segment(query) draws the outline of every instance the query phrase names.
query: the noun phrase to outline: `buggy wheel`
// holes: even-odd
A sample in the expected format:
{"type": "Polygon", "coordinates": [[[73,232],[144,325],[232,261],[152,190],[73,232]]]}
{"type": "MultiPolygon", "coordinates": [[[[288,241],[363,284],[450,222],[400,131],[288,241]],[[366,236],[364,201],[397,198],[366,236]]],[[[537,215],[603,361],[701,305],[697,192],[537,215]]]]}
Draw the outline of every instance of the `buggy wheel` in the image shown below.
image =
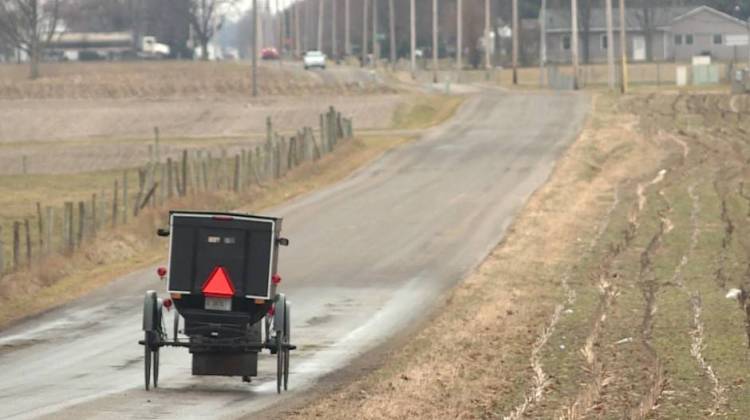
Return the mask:
{"type": "Polygon", "coordinates": [[[157,349],[153,351],[152,357],[153,363],[153,387],[154,389],[158,387],[159,369],[159,349],[157,346],[157,349]]]}
{"type": "Polygon", "coordinates": [[[144,358],[145,388],[147,391],[150,389],[151,367],[151,359],[150,336],[150,332],[146,331],[144,339],[144,358]]]}
{"type": "Polygon", "coordinates": [[[285,306],[284,323],[284,332],[283,336],[284,340],[284,347],[283,354],[284,352],[283,388],[285,391],[288,390],[289,371],[290,355],[290,351],[289,346],[291,341],[290,336],[290,302],[287,301],[285,306]]]}
{"type": "Polygon", "coordinates": [[[283,346],[284,337],[283,336],[283,331],[278,331],[276,334],[276,342],[277,364],[277,393],[281,394],[282,387],[284,368],[284,351],[282,350],[283,346]]]}

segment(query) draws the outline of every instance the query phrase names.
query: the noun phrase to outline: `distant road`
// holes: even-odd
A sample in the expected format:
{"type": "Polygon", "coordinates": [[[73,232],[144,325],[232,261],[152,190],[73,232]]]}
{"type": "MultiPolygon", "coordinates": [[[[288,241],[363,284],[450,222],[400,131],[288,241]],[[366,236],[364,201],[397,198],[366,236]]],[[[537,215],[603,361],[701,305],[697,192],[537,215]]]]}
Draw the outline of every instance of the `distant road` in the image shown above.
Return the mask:
{"type": "MultiPolygon", "coordinates": [[[[316,379],[341,367],[398,332],[411,321],[420,317],[442,292],[459,282],[496,245],[526,199],[547,179],[557,159],[579,131],[590,105],[587,96],[572,94],[487,91],[468,100],[455,118],[425,135],[421,140],[393,151],[346,180],[268,212],[284,217],[284,235],[290,238],[292,246],[283,249],[280,259],[283,290],[293,302],[293,340],[301,349],[292,355],[291,396],[302,394],[316,379]]],[[[275,392],[275,361],[267,355],[261,359],[260,374],[250,386],[235,378],[190,377],[190,356],[185,349],[163,349],[159,390],[143,391],[143,349],[139,345],[143,291],[163,287],[150,269],[119,278],[113,285],[73,304],[17,326],[0,335],[0,417],[21,418],[48,416],[55,419],[76,418],[197,418],[238,417],[280,401],[275,392]]]]}

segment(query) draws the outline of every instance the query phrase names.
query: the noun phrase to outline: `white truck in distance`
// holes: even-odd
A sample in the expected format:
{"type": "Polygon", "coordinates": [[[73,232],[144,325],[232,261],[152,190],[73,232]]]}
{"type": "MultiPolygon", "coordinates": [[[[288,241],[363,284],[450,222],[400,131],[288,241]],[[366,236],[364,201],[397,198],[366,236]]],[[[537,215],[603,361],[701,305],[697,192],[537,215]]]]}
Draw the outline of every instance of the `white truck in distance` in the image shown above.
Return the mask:
{"type": "Polygon", "coordinates": [[[138,54],[142,58],[164,58],[169,56],[171,51],[170,46],[162,43],[157,43],[156,37],[152,36],[143,36],[141,42],[141,49],[138,54]]]}
{"type": "Polygon", "coordinates": [[[315,67],[326,69],[326,55],[319,51],[308,51],[303,58],[304,66],[305,70],[315,67]]]}

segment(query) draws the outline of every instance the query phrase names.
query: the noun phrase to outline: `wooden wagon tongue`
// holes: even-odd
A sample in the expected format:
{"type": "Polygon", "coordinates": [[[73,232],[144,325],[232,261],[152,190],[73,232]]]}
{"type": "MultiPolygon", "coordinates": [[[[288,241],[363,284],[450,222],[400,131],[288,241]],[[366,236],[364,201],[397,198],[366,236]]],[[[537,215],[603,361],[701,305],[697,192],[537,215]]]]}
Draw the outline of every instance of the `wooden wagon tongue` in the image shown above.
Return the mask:
{"type": "Polygon", "coordinates": [[[219,298],[230,298],[234,296],[235,290],[232,282],[229,277],[229,276],[224,267],[220,266],[216,266],[202,287],[202,291],[205,296],[219,298]]]}

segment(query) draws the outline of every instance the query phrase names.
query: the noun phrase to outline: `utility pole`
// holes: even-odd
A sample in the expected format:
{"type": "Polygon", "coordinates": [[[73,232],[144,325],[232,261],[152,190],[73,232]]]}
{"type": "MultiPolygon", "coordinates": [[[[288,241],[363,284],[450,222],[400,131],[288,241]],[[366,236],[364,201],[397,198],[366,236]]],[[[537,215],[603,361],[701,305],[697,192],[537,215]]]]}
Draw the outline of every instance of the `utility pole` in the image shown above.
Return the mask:
{"type": "Polygon", "coordinates": [[[610,91],[615,89],[615,79],[616,75],[615,68],[614,41],[612,0],[605,0],[606,13],[607,35],[607,49],[608,71],[608,83],[610,91]]]}
{"type": "Polygon", "coordinates": [[[378,0],[371,0],[372,4],[372,32],[373,54],[373,67],[377,68],[380,58],[380,42],[378,38],[379,21],[378,16],[378,0]]]}
{"type": "Polygon", "coordinates": [[[295,52],[297,57],[301,56],[301,32],[300,21],[301,3],[295,2],[294,7],[293,5],[294,11],[295,39],[295,52]]]}
{"type": "Polygon", "coordinates": [[[438,0],[433,0],[433,29],[432,49],[433,61],[433,83],[438,83],[438,77],[437,73],[438,69],[438,8],[438,0]]]}
{"type": "Polygon", "coordinates": [[[395,20],[395,13],[394,0],[389,0],[389,16],[390,38],[390,56],[391,68],[395,69],[397,57],[396,50],[396,43],[395,20]]]}
{"type": "Polygon", "coordinates": [[[573,87],[575,90],[579,90],[578,48],[578,21],[577,4],[577,0],[571,0],[571,28],[572,32],[571,39],[571,47],[573,70],[574,73],[573,78],[573,87]]]}
{"type": "Polygon", "coordinates": [[[331,18],[332,44],[331,49],[332,47],[332,55],[333,59],[337,61],[339,56],[338,52],[337,37],[337,0],[331,0],[332,4],[331,18]]]}
{"type": "Polygon", "coordinates": [[[463,67],[462,62],[463,36],[463,0],[457,0],[457,40],[456,63],[457,71],[460,73],[463,67]]]}
{"type": "Polygon", "coordinates": [[[285,13],[280,7],[279,0],[275,1],[276,14],[278,25],[279,40],[278,41],[278,51],[280,59],[279,62],[281,62],[281,57],[282,59],[284,54],[285,38],[285,13]]]}
{"type": "Polygon", "coordinates": [[[256,98],[258,94],[257,83],[257,74],[258,42],[258,17],[257,0],[252,0],[253,18],[253,38],[251,46],[252,62],[252,96],[256,98]]]}
{"type": "Polygon", "coordinates": [[[490,4],[490,0],[485,0],[485,56],[486,78],[489,79],[491,67],[492,67],[491,58],[491,52],[490,54],[491,44],[490,46],[491,39],[490,35],[491,27],[490,21],[491,21],[490,13],[491,11],[490,4]]]}
{"type": "Polygon", "coordinates": [[[324,21],[323,17],[324,11],[324,4],[325,0],[318,0],[318,15],[317,38],[317,50],[322,52],[323,48],[323,25],[324,21]]]}
{"type": "Polygon", "coordinates": [[[416,44],[415,5],[415,0],[410,0],[410,49],[411,71],[412,79],[416,79],[416,44]]]}
{"type": "Polygon", "coordinates": [[[540,56],[539,60],[540,64],[540,85],[542,88],[545,84],[545,68],[547,56],[546,47],[546,0],[542,0],[539,16],[540,34],[540,56]]]}
{"type": "Polygon", "coordinates": [[[350,0],[345,0],[345,29],[344,27],[345,35],[345,53],[346,57],[351,56],[352,52],[350,34],[350,0]]]}
{"type": "Polygon", "coordinates": [[[620,37],[621,59],[621,93],[627,93],[628,87],[627,58],[627,31],[626,26],[627,24],[626,19],[625,0],[619,0],[620,16],[620,37]]]}
{"type": "Polygon", "coordinates": [[[363,0],[363,33],[361,50],[362,58],[362,65],[365,66],[367,65],[368,53],[368,22],[369,24],[368,15],[368,9],[369,7],[368,0],[363,0]]]}
{"type": "Polygon", "coordinates": [[[519,35],[520,32],[518,27],[519,23],[518,14],[518,0],[512,0],[512,56],[513,78],[513,84],[516,85],[518,84],[518,75],[517,71],[518,63],[519,35]]]}

